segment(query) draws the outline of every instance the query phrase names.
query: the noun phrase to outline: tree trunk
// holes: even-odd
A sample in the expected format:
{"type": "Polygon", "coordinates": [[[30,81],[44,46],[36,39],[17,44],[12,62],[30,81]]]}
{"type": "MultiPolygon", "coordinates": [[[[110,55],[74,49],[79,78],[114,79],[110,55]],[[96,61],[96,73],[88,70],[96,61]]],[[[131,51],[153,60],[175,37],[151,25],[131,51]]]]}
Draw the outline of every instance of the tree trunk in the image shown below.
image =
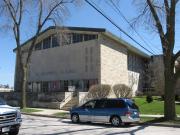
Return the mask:
{"type": "Polygon", "coordinates": [[[21,97],[22,95],[22,99],[21,102],[22,100],[21,107],[22,108],[26,108],[26,96],[27,82],[27,66],[25,66],[27,65],[23,66],[23,78],[22,89],[22,93],[21,97]]]}
{"type": "Polygon", "coordinates": [[[166,62],[164,63],[165,65],[164,76],[165,74],[165,95],[164,110],[165,119],[170,120],[174,120],[176,116],[175,105],[175,85],[174,81],[175,83],[174,78],[174,69],[171,65],[171,62],[167,60],[167,59],[166,57],[166,62]]]}

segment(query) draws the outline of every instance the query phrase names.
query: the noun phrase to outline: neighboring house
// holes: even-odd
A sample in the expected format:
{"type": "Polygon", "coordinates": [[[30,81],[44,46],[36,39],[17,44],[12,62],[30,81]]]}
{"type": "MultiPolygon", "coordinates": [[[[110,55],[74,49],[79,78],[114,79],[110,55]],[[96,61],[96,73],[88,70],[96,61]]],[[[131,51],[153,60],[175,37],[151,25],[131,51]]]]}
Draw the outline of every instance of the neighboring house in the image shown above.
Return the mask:
{"type": "Polygon", "coordinates": [[[13,91],[13,88],[11,86],[10,88],[8,84],[6,85],[4,85],[0,84],[0,92],[9,92],[13,91]]]}
{"type": "MultiPolygon", "coordinates": [[[[164,79],[164,68],[163,55],[156,55],[152,56],[150,61],[149,62],[149,69],[151,73],[150,72],[151,84],[150,82],[152,89],[153,87],[153,92],[157,95],[163,95],[164,93],[164,86],[165,88],[164,79]]],[[[178,95],[180,95],[180,77],[177,82],[175,88],[177,96],[178,95]]],[[[177,61],[175,63],[175,70],[179,70],[180,68],[180,61],[179,63],[180,56],[177,61]]]]}
{"type": "Polygon", "coordinates": [[[14,90],[11,88],[0,88],[0,92],[12,92],[14,90]]]}

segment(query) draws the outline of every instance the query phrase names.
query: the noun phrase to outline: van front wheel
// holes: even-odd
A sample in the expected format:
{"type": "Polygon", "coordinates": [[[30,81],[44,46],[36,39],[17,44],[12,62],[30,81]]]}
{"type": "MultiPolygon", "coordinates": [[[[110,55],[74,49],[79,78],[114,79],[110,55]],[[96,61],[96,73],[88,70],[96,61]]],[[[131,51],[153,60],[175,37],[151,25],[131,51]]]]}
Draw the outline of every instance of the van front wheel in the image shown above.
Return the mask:
{"type": "Polygon", "coordinates": [[[72,114],[71,119],[73,123],[78,123],[79,121],[79,115],[77,114],[72,114]]]}
{"type": "Polygon", "coordinates": [[[111,119],[111,121],[110,121],[112,125],[116,127],[120,126],[121,122],[122,123],[121,119],[117,116],[113,116],[111,119]]]}

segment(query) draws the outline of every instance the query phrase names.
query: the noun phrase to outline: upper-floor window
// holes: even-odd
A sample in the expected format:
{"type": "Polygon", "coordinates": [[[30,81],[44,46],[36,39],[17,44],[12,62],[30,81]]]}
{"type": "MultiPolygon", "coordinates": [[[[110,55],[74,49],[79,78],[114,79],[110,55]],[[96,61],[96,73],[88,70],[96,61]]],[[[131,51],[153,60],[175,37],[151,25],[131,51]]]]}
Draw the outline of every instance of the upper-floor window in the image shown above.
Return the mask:
{"type": "Polygon", "coordinates": [[[68,45],[74,43],[82,42],[84,41],[93,40],[98,38],[98,35],[94,34],[87,34],[71,33],[63,33],[61,36],[57,34],[54,34],[46,38],[42,41],[40,42],[35,45],[35,50],[47,49],[53,47],[51,48],[56,47],[62,45],[68,45]]]}
{"type": "Polygon", "coordinates": [[[35,45],[35,50],[41,50],[42,48],[42,42],[40,42],[35,45]]]}
{"type": "Polygon", "coordinates": [[[62,34],[62,45],[67,45],[72,43],[71,40],[72,42],[71,38],[72,40],[72,34],[68,33],[66,34],[62,34]]]}
{"type": "Polygon", "coordinates": [[[60,37],[57,35],[53,35],[52,38],[52,47],[56,47],[60,45],[60,37]]]}
{"type": "Polygon", "coordinates": [[[88,34],[84,34],[84,41],[93,40],[93,39],[97,39],[98,37],[99,36],[95,35],[90,34],[92,35],[88,34]]]}
{"type": "Polygon", "coordinates": [[[73,41],[71,42],[76,43],[84,41],[83,40],[83,34],[81,34],[73,33],[73,41]]]}
{"type": "Polygon", "coordinates": [[[51,47],[51,36],[46,38],[43,40],[43,49],[46,49],[51,47]]]}

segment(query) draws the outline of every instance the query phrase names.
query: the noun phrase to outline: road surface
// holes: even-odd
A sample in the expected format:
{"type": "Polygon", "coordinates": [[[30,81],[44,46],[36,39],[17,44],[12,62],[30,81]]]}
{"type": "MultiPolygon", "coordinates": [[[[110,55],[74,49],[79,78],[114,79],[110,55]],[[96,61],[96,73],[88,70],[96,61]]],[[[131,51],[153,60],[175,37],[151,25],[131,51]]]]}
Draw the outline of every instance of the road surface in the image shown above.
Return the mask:
{"type": "Polygon", "coordinates": [[[127,127],[119,127],[117,128],[113,127],[109,124],[94,124],[88,123],[72,124],[70,120],[66,119],[50,118],[45,117],[31,116],[23,115],[23,122],[20,131],[19,135],[117,135],[121,134],[126,135],[180,135],[180,125],[178,126],[165,126],[160,124],[156,125],[135,125],[127,127]]]}

